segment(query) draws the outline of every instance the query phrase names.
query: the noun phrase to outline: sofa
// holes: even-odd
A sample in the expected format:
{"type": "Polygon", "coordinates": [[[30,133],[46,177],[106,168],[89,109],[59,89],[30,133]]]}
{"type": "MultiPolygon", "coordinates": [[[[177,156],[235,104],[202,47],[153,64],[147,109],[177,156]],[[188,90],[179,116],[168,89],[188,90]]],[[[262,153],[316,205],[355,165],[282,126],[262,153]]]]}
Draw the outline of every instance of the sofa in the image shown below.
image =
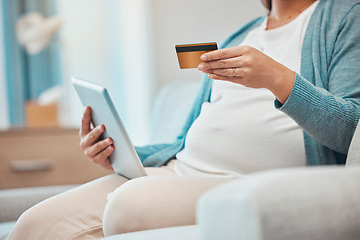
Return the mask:
{"type": "Polygon", "coordinates": [[[192,226],[185,226],[144,231],[113,236],[103,239],[108,240],[153,240],[157,239],[178,240],[184,239],[197,240],[284,240],[360,240],[360,124],[353,138],[349,152],[346,166],[308,167],[266,171],[254,174],[243,180],[235,180],[216,187],[205,193],[198,202],[197,211],[197,224],[192,226]]]}
{"type": "MultiPolygon", "coordinates": [[[[346,166],[335,166],[307,167],[288,169],[270,170],[249,175],[245,180],[234,180],[216,187],[203,194],[198,203],[197,210],[197,225],[184,226],[136,232],[103,238],[107,240],[153,240],[157,239],[176,240],[184,239],[191,240],[210,240],[214,239],[229,240],[237,239],[256,240],[283,240],[287,239],[296,240],[360,240],[360,126],[358,126],[353,138],[349,151],[346,166]]],[[[163,89],[159,102],[163,98],[167,99],[172,96],[171,92],[180,89],[177,84],[173,83],[163,89]]],[[[165,105],[157,105],[158,109],[166,109],[172,101],[165,101],[165,105]]],[[[3,211],[0,191],[0,216],[3,211]]],[[[192,83],[191,89],[195,89],[197,85],[192,83]]],[[[162,139],[153,139],[154,143],[162,139]]],[[[184,87],[184,92],[190,89],[184,87]]],[[[154,132],[158,131],[154,125],[154,132]]],[[[190,100],[187,105],[192,105],[190,100]]],[[[188,111],[186,106],[183,111],[188,111]]],[[[174,129],[182,127],[178,125],[174,129]]]]}

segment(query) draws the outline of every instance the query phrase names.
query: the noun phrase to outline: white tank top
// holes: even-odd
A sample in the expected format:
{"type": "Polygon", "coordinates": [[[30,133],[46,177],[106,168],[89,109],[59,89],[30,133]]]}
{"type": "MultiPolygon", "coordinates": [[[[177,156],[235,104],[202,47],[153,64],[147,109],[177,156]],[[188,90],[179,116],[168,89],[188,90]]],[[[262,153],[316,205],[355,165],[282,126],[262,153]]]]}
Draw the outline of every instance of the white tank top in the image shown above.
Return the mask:
{"type": "MultiPolygon", "coordinates": [[[[185,148],[176,155],[175,172],[180,175],[203,176],[232,176],[240,177],[247,173],[269,169],[302,166],[306,165],[306,157],[302,129],[289,117],[274,107],[275,96],[267,89],[256,89],[248,88],[238,84],[224,81],[213,81],[211,101],[203,104],[199,117],[194,121],[187,134],[185,142],[185,148]]],[[[266,30],[267,19],[249,33],[241,44],[250,46],[257,49],[296,72],[300,73],[302,44],[309,20],[319,1],[317,1],[288,24],[272,30],[266,30]]]]}

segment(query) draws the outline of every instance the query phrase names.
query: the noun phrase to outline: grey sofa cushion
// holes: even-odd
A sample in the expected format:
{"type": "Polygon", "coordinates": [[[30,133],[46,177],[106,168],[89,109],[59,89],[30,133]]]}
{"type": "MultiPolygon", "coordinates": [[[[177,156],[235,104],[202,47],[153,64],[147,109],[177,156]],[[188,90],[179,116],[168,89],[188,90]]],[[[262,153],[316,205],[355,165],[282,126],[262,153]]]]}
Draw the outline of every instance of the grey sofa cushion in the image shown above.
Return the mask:
{"type": "Polygon", "coordinates": [[[66,185],[64,186],[37,187],[31,188],[25,188],[2,190],[0,192],[0,222],[14,221],[26,210],[36,204],[48,198],[71,189],[77,185],[66,185]]]}
{"type": "Polygon", "coordinates": [[[360,166],[360,126],[358,123],[358,126],[356,130],[352,139],[350,147],[348,153],[346,164],[348,166],[360,166]]]}
{"type": "Polygon", "coordinates": [[[212,240],[212,239],[233,240],[243,239],[250,240],[333,240],[360,240],[360,168],[356,167],[351,168],[337,167],[314,167],[310,168],[272,171],[256,174],[244,180],[233,181],[211,190],[200,199],[197,211],[198,222],[201,239],[212,240]]]}
{"type": "Polygon", "coordinates": [[[71,189],[78,185],[66,185],[64,186],[36,187],[32,188],[25,188],[2,190],[0,192],[0,240],[6,239],[7,236],[13,228],[16,222],[15,222],[21,214],[29,208],[38,203],[48,198],[71,189]]]}
{"type": "Polygon", "coordinates": [[[195,225],[190,226],[173,227],[169,228],[157,229],[152,230],[135,232],[134,233],[130,233],[119,235],[112,236],[104,238],[104,240],[198,240],[198,229],[196,225],[195,225]]]}

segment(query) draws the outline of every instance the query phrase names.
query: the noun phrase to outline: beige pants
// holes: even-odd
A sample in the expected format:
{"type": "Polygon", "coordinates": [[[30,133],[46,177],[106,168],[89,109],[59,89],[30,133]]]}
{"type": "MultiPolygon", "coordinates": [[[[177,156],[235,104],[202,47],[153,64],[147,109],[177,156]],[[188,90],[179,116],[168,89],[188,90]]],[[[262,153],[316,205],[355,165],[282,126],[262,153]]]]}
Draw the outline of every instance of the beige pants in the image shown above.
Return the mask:
{"type": "Polygon", "coordinates": [[[138,178],[130,181],[116,174],[107,176],[88,183],[69,191],[51,198],[40,203],[25,212],[19,219],[14,229],[9,236],[9,240],[19,239],[98,239],[104,236],[157,228],[195,224],[195,210],[197,201],[202,194],[210,188],[227,180],[209,177],[189,177],[177,176],[173,169],[174,160],[162,168],[147,168],[146,170],[149,176],[138,178]],[[112,192],[110,196],[108,201],[106,196],[112,192]]]}

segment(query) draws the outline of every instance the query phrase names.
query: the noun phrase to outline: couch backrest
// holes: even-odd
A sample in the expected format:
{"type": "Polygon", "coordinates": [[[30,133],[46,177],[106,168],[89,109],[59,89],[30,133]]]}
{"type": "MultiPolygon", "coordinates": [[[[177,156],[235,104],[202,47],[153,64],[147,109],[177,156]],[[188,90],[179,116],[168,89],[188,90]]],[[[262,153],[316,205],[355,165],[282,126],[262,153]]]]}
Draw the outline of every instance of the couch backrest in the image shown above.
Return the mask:
{"type": "Polygon", "coordinates": [[[346,163],[347,166],[360,166],[360,121],[356,129],[349,148],[348,155],[346,163]]]}
{"type": "Polygon", "coordinates": [[[151,131],[149,144],[168,143],[173,142],[180,132],[191,109],[201,82],[202,81],[180,80],[172,81],[162,87],[155,100],[152,111],[151,126],[151,131]]]}

